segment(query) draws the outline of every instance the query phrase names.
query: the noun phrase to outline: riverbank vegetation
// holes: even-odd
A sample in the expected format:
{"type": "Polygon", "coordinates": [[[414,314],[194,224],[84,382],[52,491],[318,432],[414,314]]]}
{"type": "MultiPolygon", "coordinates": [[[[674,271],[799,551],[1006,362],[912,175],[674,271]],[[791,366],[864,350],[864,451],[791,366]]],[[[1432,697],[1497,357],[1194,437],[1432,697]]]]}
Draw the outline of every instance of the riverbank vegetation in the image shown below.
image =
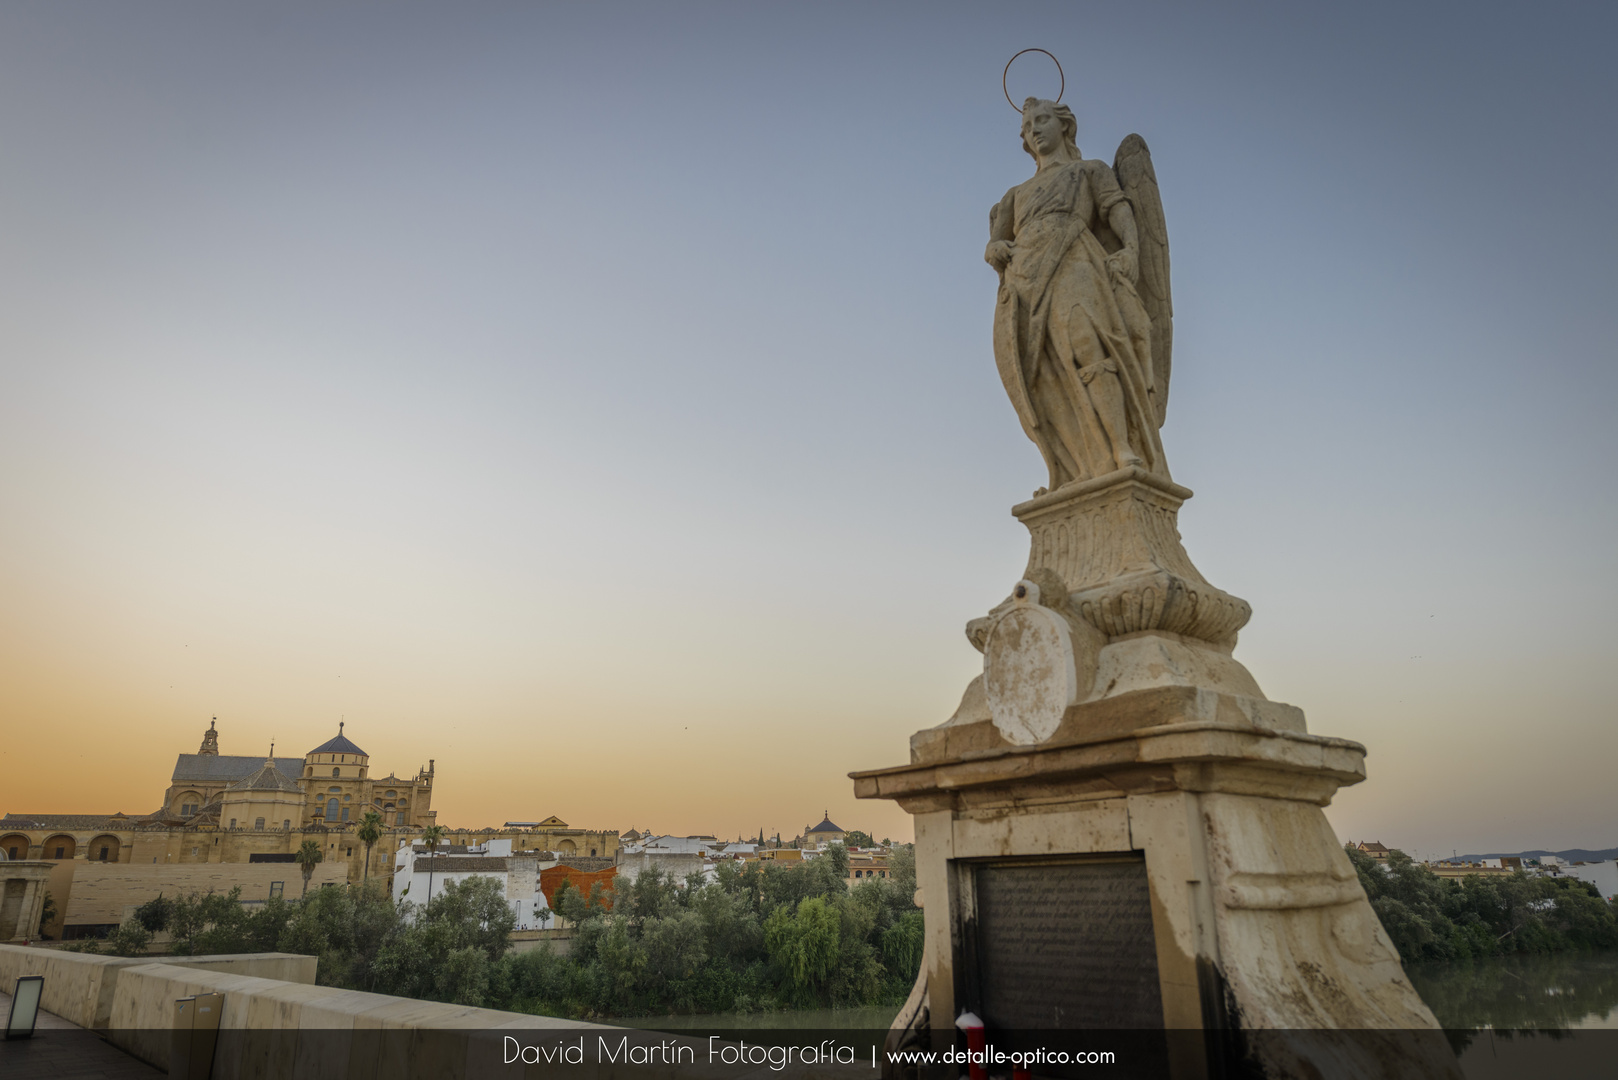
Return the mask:
{"type": "Polygon", "coordinates": [[[1392,851],[1384,865],[1353,848],[1346,848],[1366,894],[1404,962],[1461,960],[1506,955],[1618,948],[1618,914],[1593,885],[1574,878],[1533,877],[1520,870],[1510,875],[1441,878],[1400,850],[1392,851]]]}
{"type": "Polygon", "coordinates": [[[157,931],[170,932],[174,956],[279,951],[318,956],[318,983],[400,996],[577,1018],[897,1004],[907,995],[919,968],[923,939],[921,911],[912,903],[915,886],[913,853],[895,848],[888,877],[847,887],[847,850],[835,845],[827,854],[805,862],[720,863],[715,881],[696,874],[679,881],[654,868],[586,895],[565,886],[550,900],[556,912],[577,929],[567,956],[544,946],[517,954],[508,947],[515,920],[498,883],[487,877],[443,885],[426,906],[393,901],[379,882],[355,888],[324,887],[300,899],[274,898],[250,908],[240,904],[238,891],[153,900],[98,946],[121,955],[142,955],[157,931]]]}

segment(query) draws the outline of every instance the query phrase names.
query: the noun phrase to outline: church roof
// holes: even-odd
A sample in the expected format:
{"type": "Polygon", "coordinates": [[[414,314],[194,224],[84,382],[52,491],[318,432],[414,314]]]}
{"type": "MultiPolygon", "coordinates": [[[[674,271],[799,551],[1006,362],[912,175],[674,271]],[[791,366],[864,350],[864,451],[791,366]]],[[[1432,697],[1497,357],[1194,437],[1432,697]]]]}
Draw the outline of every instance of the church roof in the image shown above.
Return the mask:
{"type": "MultiPolygon", "coordinates": [[[[218,782],[230,783],[244,779],[254,774],[263,766],[265,759],[254,755],[236,756],[188,754],[179,754],[172,778],[175,784],[218,782]]],[[[278,771],[290,781],[293,777],[277,766],[278,771]]]]}
{"type": "Polygon", "coordinates": [[[343,753],[368,756],[365,752],[342,734],[341,723],[339,733],[331,739],[310,751],[309,754],[322,753],[343,753]]]}
{"type": "Polygon", "coordinates": [[[823,818],[822,822],[806,831],[810,834],[832,832],[842,833],[846,831],[830,822],[829,815],[823,818]]]}
{"type": "Polygon", "coordinates": [[[281,773],[273,758],[263,762],[258,770],[251,775],[230,785],[229,791],[279,791],[301,794],[301,787],[281,773]]]}

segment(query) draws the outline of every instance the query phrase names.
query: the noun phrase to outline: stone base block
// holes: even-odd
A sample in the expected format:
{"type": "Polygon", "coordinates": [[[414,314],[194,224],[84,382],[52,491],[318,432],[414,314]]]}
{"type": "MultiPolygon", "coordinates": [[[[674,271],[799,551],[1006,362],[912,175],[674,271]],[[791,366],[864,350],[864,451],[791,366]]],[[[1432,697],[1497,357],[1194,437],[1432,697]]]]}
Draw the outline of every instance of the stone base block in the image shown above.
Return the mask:
{"type": "Polygon", "coordinates": [[[1124,947],[1106,939],[1110,927],[1141,927],[1144,911],[1116,909],[1118,903],[1147,904],[1161,1016],[1138,1014],[1138,1027],[1175,1030],[1165,1074],[1180,1078],[1264,1076],[1459,1078],[1456,1061],[1434,1019],[1409,981],[1323,811],[1338,787],[1363,780],[1363,746],[1305,732],[1301,711],[1254,696],[1172,684],[1133,691],[1074,706],[1048,742],[1014,747],[985,719],[962,718],[914,737],[911,765],[852,774],[858,797],[894,799],[915,817],[918,884],[927,922],[921,987],[905,1022],[926,1027],[934,1043],[954,1043],[953,1019],[968,1007],[1007,1030],[1019,1024],[1032,982],[1054,978],[1047,992],[1064,1025],[1084,1029],[1097,987],[1062,984],[1060,970],[1033,960],[1042,950],[1098,935],[1096,948],[1124,947]],[[1005,881],[1037,881],[1044,865],[1063,883],[1127,878],[1126,865],[1142,866],[1146,888],[1128,896],[1029,886],[1028,910],[992,913],[983,904],[1008,904],[1005,881]],[[985,921],[1024,927],[1029,940],[986,963],[978,951],[1006,939],[984,936],[985,921]],[[1011,998],[994,996],[1006,985],[1024,986],[1011,998]],[[985,901],[985,880],[999,882],[985,901]]]}

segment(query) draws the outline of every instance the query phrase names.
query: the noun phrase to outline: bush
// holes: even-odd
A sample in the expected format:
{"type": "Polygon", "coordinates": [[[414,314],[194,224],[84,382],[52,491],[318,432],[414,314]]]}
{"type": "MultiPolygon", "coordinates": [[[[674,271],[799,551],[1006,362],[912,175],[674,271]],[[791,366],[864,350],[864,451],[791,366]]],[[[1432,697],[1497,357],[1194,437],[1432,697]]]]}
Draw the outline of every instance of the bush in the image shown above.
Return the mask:
{"type": "Polygon", "coordinates": [[[134,916],[146,930],[153,933],[160,932],[167,929],[174,905],[172,901],[160,895],[135,909],[134,916]]]}
{"type": "Polygon", "coordinates": [[[114,933],[107,938],[107,946],[113,954],[122,957],[131,957],[144,955],[153,935],[137,917],[132,917],[121,924],[114,933]]]}

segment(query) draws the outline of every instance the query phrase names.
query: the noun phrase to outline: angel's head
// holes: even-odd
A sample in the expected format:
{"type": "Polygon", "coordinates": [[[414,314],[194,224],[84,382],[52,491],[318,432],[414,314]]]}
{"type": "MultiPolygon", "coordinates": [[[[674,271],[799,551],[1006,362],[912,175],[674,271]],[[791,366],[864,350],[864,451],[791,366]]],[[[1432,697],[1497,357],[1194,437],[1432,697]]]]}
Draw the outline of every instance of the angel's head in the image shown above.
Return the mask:
{"type": "Polygon", "coordinates": [[[1052,101],[1029,97],[1022,108],[1022,147],[1039,162],[1053,157],[1078,159],[1081,155],[1076,144],[1076,118],[1070,108],[1052,101]]]}

